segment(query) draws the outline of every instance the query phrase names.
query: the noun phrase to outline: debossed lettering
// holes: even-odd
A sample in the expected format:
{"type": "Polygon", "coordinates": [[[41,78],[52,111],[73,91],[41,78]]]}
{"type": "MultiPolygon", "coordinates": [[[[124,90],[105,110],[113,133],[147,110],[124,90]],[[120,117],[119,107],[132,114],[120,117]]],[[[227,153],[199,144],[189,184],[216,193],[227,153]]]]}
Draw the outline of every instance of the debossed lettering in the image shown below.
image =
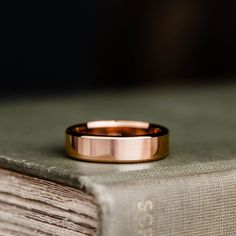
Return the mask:
{"type": "Polygon", "coordinates": [[[138,213],[138,232],[139,236],[153,236],[153,202],[150,200],[143,200],[145,201],[140,201],[137,203],[138,213]]]}

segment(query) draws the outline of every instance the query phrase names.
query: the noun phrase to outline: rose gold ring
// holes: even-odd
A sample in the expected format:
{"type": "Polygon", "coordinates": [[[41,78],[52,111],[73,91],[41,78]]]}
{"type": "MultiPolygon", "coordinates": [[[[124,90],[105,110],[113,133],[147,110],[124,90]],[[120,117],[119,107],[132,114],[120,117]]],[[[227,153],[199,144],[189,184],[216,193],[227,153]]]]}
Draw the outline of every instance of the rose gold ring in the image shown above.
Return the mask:
{"type": "Polygon", "coordinates": [[[163,126],[146,122],[114,120],[110,120],[108,121],[95,121],[71,126],[66,129],[66,149],[68,156],[77,159],[87,161],[113,163],[121,163],[144,162],[157,160],[166,157],[169,153],[169,130],[163,126]]]}

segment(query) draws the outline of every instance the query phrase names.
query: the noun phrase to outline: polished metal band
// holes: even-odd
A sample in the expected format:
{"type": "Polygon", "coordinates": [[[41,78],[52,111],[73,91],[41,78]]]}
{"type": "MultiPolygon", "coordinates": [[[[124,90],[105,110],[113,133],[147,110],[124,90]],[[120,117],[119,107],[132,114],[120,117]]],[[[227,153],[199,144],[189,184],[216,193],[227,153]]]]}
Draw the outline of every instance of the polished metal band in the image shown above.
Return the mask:
{"type": "Polygon", "coordinates": [[[110,120],[108,121],[95,121],[71,126],[66,129],[66,149],[68,156],[81,160],[97,162],[114,163],[127,163],[153,161],[166,157],[169,153],[169,133],[168,129],[160,125],[152,124],[147,122],[114,120],[110,120]]]}

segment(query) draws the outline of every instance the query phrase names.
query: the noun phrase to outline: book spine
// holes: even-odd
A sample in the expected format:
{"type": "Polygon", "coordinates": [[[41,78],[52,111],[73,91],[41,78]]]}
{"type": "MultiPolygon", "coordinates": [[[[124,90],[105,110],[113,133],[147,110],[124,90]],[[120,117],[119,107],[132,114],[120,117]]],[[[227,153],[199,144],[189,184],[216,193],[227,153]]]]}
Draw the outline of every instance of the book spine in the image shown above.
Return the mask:
{"type": "Polygon", "coordinates": [[[190,176],[185,176],[162,178],[148,178],[137,181],[120,182],[109,184],[94,184],[90,190],[97,198],[100,209],[99,236],[129,236],[184,235],[236,235],[236,226],[235,222],[236,210],[236,170],[230,170],[215,173],[201,174],[190,176]]]}

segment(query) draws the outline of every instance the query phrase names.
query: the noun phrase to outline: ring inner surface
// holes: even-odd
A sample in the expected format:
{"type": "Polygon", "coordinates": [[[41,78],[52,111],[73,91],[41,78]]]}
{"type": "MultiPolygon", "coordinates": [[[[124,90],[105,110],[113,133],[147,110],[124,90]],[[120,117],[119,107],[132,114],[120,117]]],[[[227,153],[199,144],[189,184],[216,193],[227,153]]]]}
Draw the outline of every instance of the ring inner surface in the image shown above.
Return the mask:
{"type": "Polygon", "coordinates": [[[73,131],[86,135],[96,135],[100,136],[127,137],[137,136],[144,135],[148,135],[155,134],[161,132],[161,129],[156,127],[143,128],[137,127],[122,127],[117,126],[119,127],[98,127],[94,128],[80,127],[75,127],[75,130],[73,131]]]}

